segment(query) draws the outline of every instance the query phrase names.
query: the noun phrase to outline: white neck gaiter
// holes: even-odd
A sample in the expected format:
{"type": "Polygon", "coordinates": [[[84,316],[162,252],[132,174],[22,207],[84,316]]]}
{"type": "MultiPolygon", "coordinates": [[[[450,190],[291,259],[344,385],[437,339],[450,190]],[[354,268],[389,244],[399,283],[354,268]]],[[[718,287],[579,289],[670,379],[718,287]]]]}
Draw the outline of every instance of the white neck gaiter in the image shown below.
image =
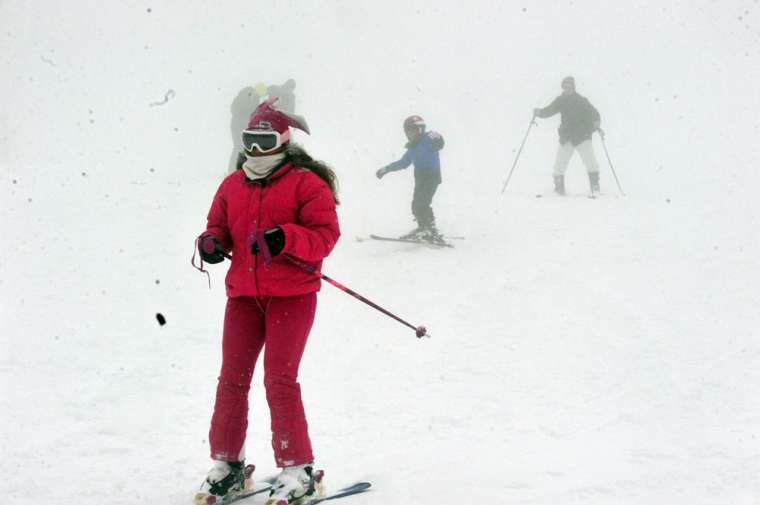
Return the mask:
{"type": "Polygon", "coordinates": [[[250,156],[246,154],[247,161],[243,165],[242,167],[248,179],[253,180],[258,180],[263,179],[270,175],[275,167],[285,158],[285,152],[266,156],[250,156]]]}

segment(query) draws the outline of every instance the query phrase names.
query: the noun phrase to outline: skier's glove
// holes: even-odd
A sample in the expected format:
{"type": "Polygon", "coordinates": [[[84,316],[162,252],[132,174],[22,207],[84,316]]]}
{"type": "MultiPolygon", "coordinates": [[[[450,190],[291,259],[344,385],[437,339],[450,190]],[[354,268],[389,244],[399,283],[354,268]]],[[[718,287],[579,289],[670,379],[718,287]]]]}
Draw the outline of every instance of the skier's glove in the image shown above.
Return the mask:
{"type": "Polygon", "coordinates": [[[202,260],[211,264],[221,263],[225,258],[224,251],[216,237],[209,235],[204,235],[199,238],[198,245],[199,253],[202,260]]]}
{"type": "Polygon", "coordinates": [[[444,147],[445,143],[443,138],[439,133],[431,131],[432,132],[428,132],[428,137],[432,140],[433,144],[436,148],[436,149],[440,150],[444,147]]]}
{"type": "Polygon", "coordinates": [[[542,109],[540,108],[534,108],[533,111],[533,116],[536,117],[540,114],[542,109]]]}
{"type": "MultiPolygon", "coordinates": [[[[271,256],[275,256],[283,250],[285,245],[285,236],[284,232],[279,226],[265,231],[263,235],[271,256]]],[[[260,253],[260,247],[258,241],[254,241],[251,247],[251,252],[255,255],[260,253]]]]}
{"type": "Polygon", "coordinates": [[[383,176],[387,174],[389,170],[388,171],[387,167],[382,167],[376,171],[376,175],[378,179],[382,179],[383,176]]]}

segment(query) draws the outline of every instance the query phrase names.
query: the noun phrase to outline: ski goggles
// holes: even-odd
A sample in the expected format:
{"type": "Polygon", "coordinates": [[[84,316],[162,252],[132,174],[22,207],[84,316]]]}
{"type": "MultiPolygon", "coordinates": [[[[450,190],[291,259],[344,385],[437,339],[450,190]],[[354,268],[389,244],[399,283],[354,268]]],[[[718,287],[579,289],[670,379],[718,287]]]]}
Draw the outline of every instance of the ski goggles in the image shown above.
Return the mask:
{"type": "Polygon", "coordinates": [[[289,132],[281,133],[274,131],[250,130],[244,130],[242,133],[242,142],[245,150],[251,152],[255,146],[261,153],[267,153],[275,150],[290,138],[289,132]]]}

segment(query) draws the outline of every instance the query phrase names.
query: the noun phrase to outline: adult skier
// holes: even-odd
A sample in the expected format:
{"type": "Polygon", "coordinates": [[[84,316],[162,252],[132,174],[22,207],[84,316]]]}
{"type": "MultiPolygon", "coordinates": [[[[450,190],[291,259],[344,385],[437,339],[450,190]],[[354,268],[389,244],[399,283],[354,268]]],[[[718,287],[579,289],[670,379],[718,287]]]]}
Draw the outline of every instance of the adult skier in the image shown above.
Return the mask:
{"type": "Polygon", "coordinates": [[[230,105],[230,128],[232,136],[233,146],[229,161],[227,174],[234,172],[239,166],[241,161],[240,156],[243,150],[240,132],[245,129],[252,112],[259,104],[261,97],[255,87],[248,86],[240,90],[240,91],[230,105]]]}
{"type": "Polygon", "coordinates": [[[409,164],[414,164],[414,191],[411,207],[413,216],[417,223],[417,227],[399,238],[406,239],[418,239],[433,242],[443,242],[443,238],[436,228],[434,213],[432,207],[432,200],[439,185],[442,181],[441,174],[439,152],[444,146],[444,139],[439,133],[432,131],[426,131],[426,125],[423,119],[416,114],[405,119],[403,123],[403,129],[408,141],[405,146],[406,151],[402,158],[381,168],[375,172],[379,180],[388,173],[408,168],[409,164]]]}
{"type": "Polygon", "coordinates": [[[217,190],[208,214],[206,230],[196,240],[202,261],[219,264],[231,251],[232,259],[226,278],[227,301],[222,338],[222,361],[209,437],[211,459],[214,463],[195,498],[196,505],[208,505],[243,492],[250,483],[246,478],[244,442],[248,420],[248,396],[255,365],[263,348],[264,384],[271,417],[272,443],[276,463],[282,470],[273,485],[266,503],[270,505],[294,504],[323,496],[322,471],[316,469],[297,377],[300,363],[315,315],[320,278],[289,262],[288,255],[320,268],[321,262],[332,250],[340,234],[336,210],[336,176],[329,167],[313,159],[301,148],[290,144],[290,126],[309,132],[304,119],[274,108],[275,97],[257,106],[242,134],[246,160],[241,169],[226,177],[217,190]]]}
{"type": "Polygon", "coordinates": [[[268,97],[278,97],[278,109],[291,114],[295,113],[295,92],[296,84],[295,80],[291,78],[281,85],[272,85],[267,88],[268,97]]]}
{"type": "Polygon", "coordinates": [[[561,114],[561,123],[558,130],[559,134],[559,145],[554,166],[553,173],[555,191],[560,195],[565,195],[565,186],[564,177],[568,164],[573,152],[577,150],[587,170],[591,188],[592,194],[600,192],[599,177],[599,167],[594,154],[591,138],[594,131],[600,130],[600,116],[597,110],[587,99],[576,92],[575,79],[569,75],[561,81],[562,94],[553,100],[547,107],[533,109],[534,116],[541,118],[547,118],[559,113],[561,114]]]}

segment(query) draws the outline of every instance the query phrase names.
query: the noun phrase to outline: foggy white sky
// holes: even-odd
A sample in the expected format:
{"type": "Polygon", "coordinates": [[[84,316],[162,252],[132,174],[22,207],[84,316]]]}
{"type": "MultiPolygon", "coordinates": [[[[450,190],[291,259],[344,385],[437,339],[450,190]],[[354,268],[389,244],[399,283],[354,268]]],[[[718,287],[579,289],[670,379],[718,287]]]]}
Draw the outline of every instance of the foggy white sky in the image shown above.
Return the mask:
{"type": "Polygon", "coordinates": [[[195,145],[194,160],[198,167],[213,167],[229,142],[227,128],[229,102],[244,85],[260,81],[281,82],[292,76],[298,81],[298,100],[314,129],[313,141],[322,148],[345,153],[336,163],[372,168],[387,155],[388,146],[400,144],[399,120],[414,111],[456,141],[448,155],[449,166],[468,165],[474,141],[488,145],[485,160],[500,163],[502,149],[510,151],[518,144],[532,107],[546,104],[558,91],[559,78],[569,73],[577,77],[579,91],[589,96],[601,111],[608,133],[621,139],[617,155],[643,171],[653,164],[683,164],[707,158],[729,171],[749,162],[757,151],[747,140],[758,133],[756,82],[760,73],[756,2],[582,2],[444,2],[428,3],[348,1],[344,2],[236,2],[216,10],[203,2],[121,3],[102,8],[99,3],[2,2],[2,56],[6,77],[0,85],[5,102],[0,124],[3,168],[19,174],[48,157],[39,146],[38,127],[56,125],[45,141],[56,146],[58,162],[97,164],[97,160],[117,152],[127,167],[145,163],[145,152],[171,176],[188,175],[176,156],[195,145]],[[147,108],[149,102],[161,100],[168,89],[176,89],[176,98],[165,108],[147,108]],[[128,151],[113,144],[130,144],[128,151]]]}
{"type": "MultiPolygon", "coordinates": [[[[395,326],[355,307],[340,294],[325,290],[310,363],[313,405],[326,464],[339,476],[364,466],[446,487],[428,470],[442,445],[463,479],[483,479],[503,487],[504,475],[525,503],[611,503],[605,489],[619,493],[622,503],[653,503],[651,497],[705,498],[727,505],[756,503],[757,443],[753,436],[760,406],[745,386],[757,383],[758,188],[760,184],[760,6],[757,0],[446,2],[373,1],[71,2],[4,0],[0,2],[0,205],[6,250],[0,261],[0,420],[5,424],[0,473],[17,474],[16,461],[45,454],[45,468],[61,467],[60,489],[79,493],[77,478],[94,456],[99,489],[84,497],[83,505],[101,503],[104,493],[132,500],[147,460],[175,468],[179,482],[149,481],[174,504],[182,503],[207,461],[198,441],[204,437],[216,364],[223,270],[216,270],[211,293],[190,268],[188,259],[230,155],[229,104],[243,86],[296,79],[297,112],[307,118],[313,134],[296,136],[316,158],[328,161],[340,176],[342,241],[326,264],[337,279],[430,322],[440,339],[422,353],[397,336],[395,326]],[[560,79],[569,73],[600,112],[614,164],[629,197],[619,199],[600,145],[595,141],[607,199],[590,211],[586,201],[532,198],[549,187],[559,118],[541,120],[529,138],[506,197],[497,195],[535,107],[547,105],[560,91],[560,79]],[[396,174],[378,183],[373,171],[403,154],[402,120],[409,114],[421,114],[447,141],[441,158],[444,182],[434,200],[439,226],[447,233],[467,236],[448,257],[356,244],[356,235],[397,234],[410,230],[411,173],[396,174]],[[473,433],[473,414],[482,410],[489,430],[473,433]],[[160,307],[170,322],[160,331],[151,317],[160,307]],[[391,430],[395,433],[381,444],[371,430],[391,430]],[[379,383],[386,395],[364,404],[379,383]],[[357,447],[341,443],[349,430],[357,447]],[[369,430],[357,429],[347,409],[369,430]],[[357,361],[373,373],[356,374],[357,361]],[[38,416],[38,405],[55,416],[38,416]]],[[[381,484],[369,503],[398,502],[403,490],[386,475],[373,475],[381,484]]],[[[576,158],[568,171],[568,186],[578,195],[588,189],[576,158]]],[[[47,503],[58,489],[38,481],[30,494],[47,503]]]]}

